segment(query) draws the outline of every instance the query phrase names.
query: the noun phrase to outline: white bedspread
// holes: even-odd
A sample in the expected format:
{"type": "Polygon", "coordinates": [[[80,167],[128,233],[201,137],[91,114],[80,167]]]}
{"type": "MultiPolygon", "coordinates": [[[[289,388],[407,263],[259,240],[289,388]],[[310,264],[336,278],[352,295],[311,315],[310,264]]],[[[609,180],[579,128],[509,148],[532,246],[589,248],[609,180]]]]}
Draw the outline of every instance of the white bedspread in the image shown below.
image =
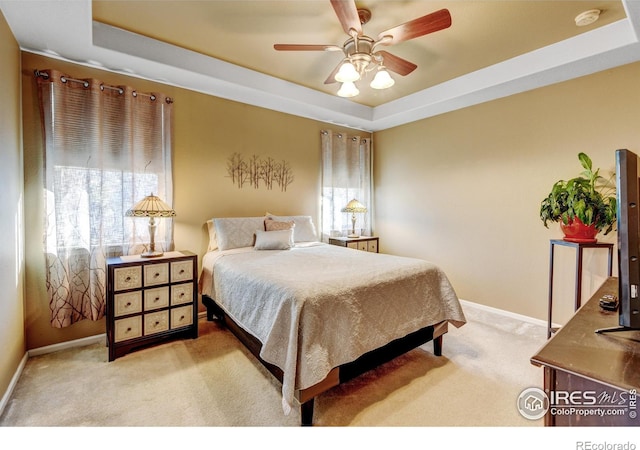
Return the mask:
{"type": "Polygon", "coordinates": [[[283,369],[284,375],[282,390],[284,411],[288,413],[294,400],[295,390],[309,387],[324,379],[332,368],[354,360],[363,354],[419,329],[446,320],[459,328],[466,321],[456,294],[445,274],[435,265],[422,260],[368,252],[320,243],[297,246],[290,250],[258,251],[248,248],[208,253],[203,260],[203,272],[200,279],[200,290],[218,303],[235,322],[262,342],[261,358],[283,369]]]}

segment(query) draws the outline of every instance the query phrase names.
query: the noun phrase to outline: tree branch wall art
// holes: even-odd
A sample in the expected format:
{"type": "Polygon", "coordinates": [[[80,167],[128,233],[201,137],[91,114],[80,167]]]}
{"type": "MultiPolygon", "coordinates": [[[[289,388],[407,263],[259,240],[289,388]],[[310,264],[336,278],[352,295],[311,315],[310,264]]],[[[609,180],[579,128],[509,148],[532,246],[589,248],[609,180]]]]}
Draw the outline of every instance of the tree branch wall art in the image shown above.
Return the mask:
{"type": "Polygon", "coordinates": [[[261,158],[257,155],[253,155],[249,158],[245,159],[242,154],[236,152],[227,159],[227,175],[238,188],[242,188],[246,185],[257,189],[262,185],[270,190],[277,186],[282,192],[286,192],[287,188],[294,180],[293,172],[288,162],[283,160],[279,162],[270,157],[261,158]]]}

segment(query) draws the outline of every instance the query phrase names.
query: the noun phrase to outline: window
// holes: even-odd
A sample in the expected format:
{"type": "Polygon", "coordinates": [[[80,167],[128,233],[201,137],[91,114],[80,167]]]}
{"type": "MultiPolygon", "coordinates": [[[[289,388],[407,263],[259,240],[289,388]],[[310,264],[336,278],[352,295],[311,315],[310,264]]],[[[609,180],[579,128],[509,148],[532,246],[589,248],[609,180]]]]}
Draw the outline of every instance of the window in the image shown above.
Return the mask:
{"type": "MultiPolygon", "coordinates": [[[[44,249],[46,264],[46,280],[50,306],[52,327],[64,327],[83,319],[99,320],[105,313],[105,263],[108,256],[142,253],[149,240],[147,221],[125,217],[125,211],[147,195],[154,193],[170,204],[172,197],[171,152],[172,148],[172,101],[161,94],[139,93],[127,86],[112,87],[93,79],[83,80],[71,78],[53,70],[37,72],[44,133],[46,222],[44,226],[44,249]]],[[[159,222],[156,244],[169,251],[173,245],[171,220],[159,222]]]]}
{"type": "Polygon", "coordinates": [[[356,229],[364,235],[370,235],[372,230],[371,222],[372,198],[371,173],[371,139],[323,130],[321,134],[323,167],[322,180],[322,216],[321,227],[322,239],[325,243],[331,235],[348,236],[352,227],[351,214],[340,212],[354,198],[367,207],[367,213],[356,213],[356,229]]]}

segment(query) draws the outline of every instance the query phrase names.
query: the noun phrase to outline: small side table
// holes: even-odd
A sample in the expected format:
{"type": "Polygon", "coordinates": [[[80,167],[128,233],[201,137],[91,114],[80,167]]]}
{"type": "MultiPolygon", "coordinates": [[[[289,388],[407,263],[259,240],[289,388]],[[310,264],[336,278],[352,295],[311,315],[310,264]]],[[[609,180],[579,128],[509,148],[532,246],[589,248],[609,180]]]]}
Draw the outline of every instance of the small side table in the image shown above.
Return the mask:
{"type": "Polygon", "coordinates": [[[581,306],[582,288],[582,268],[583,250],[586,248],[602,248],[608,250],[608,277],[612,277],[613,243],[602,243],[598,242],[592,243],[583,243],[566,241],[561,239],[552,239],[550,242],[550,258],[549,281],[548,308],[548,326],[547,339],[556,331],[552,326],[553,287],[554,279],[554,249],[556,245],[571,247],[576,250],[575,294],[574,310],[578,310],[581,306]]]}
{"type": "Polygon", "coordinates": [[[378,253],[379,238],[374,236],[361,236],[356,238],[340,237],[333,237],[329,238],[329,244],[352,248],[360,250],[378,253]]]}

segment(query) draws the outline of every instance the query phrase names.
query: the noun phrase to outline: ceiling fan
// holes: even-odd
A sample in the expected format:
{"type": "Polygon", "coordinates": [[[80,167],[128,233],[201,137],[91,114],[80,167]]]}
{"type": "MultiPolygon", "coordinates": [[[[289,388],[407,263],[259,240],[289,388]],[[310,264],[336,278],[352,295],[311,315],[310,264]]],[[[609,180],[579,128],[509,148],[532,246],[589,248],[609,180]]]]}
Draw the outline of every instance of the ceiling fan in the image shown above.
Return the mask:
{"type": "Polygon", "coordinates": [[[405,77],[416,69],[417,65],[383,50],[378,50],[378,46],[388,46],[419,37],[447,28],[451,25],[451,17],[448,9],[442,9],[381,32],[375,39],[368,36],[363,33],[362,25],[366,24],[371,18],[371,12],[365,8],[358,9],[354,0],[330,0],[343,29],[351,37],[341,46],[336,45],[308,44],[275,44],[274,49],[278,51],[342,51],[345,57],[324,82],[327,84],[339,82],[343,85],[338,92],[338,96],[351,97],[358,95],[359,91],[353,82],[363,79],[366,73],[377,70],[370,86],[376,89],[384,89],[392,86],[394,82],[386,69],[405,77]]]}

